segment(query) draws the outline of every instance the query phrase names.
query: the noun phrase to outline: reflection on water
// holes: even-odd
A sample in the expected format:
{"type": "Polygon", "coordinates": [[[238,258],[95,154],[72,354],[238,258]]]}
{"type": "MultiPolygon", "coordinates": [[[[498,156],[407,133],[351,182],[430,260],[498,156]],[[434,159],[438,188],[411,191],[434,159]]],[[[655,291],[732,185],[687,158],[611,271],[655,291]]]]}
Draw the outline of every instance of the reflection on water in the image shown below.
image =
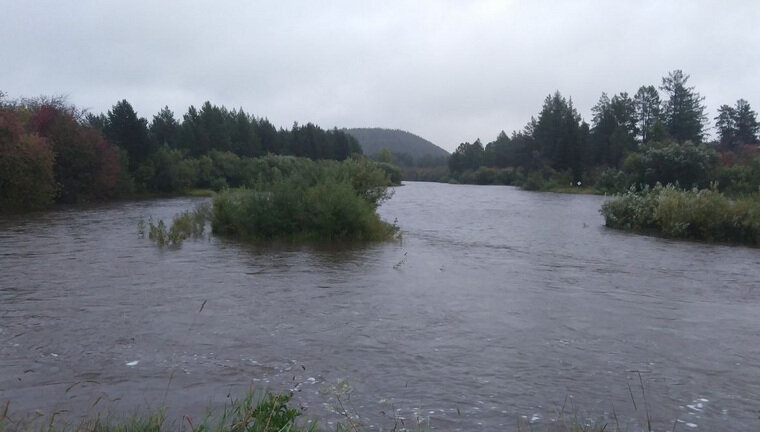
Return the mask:
{"type": "Polygon", "coordinates": [[[760,388],[760,323],[759,250],[678,242],[605,230],[597,210],[604,198],[524,192],[511,188],[409,183],[379,210],[386,220],[398,219],[404,235],[401,243],[327,246],[282,244],[248,245],[216,239],[186,242],[179,250],[159,249],[136,235],[140,217],[168,218],[204,199],[171,199],[69,209],[0,221],[0,402],[10,399],[16,410],[126,411],[165,401],[179,414],[201,414],[209,404],[219,404],[253,385],[279,391],[293,389],[308,415],[323,416],[331,398],[319,392],[345,379],[353,387],[352,404],[369,424],[390,427],[393,416],[428,419],[433,427],[447,430],[514,429],[519,422],[543,423],[556,417],[563,404],[593,418],[613,413],[636,431],[644,414],[634,411],[631,392],[640,410],[644,404],[638,374],[642,375],[648,408],[658,429],[670,429],[677,420],[681,430],[757,430],[760,388]]]}

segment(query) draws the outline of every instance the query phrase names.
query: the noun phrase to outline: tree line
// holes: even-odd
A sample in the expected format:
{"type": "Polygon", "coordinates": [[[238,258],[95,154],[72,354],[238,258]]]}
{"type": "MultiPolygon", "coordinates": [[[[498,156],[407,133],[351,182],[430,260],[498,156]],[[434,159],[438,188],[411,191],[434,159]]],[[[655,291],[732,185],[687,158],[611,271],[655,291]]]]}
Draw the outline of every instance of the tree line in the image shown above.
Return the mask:
{"type": "Polygon", "coordinates": [[[718,139],[708,144],[704,137],[709,126],[703,97],[688,84],[689,76],[676,69],[663,78],[659,87],[644,84],[632,97],[625,91],[610,97],[604,92],[592,110],[593,116],[590,124],[582,119],[571,101],[557,92],[547,96],[537,117],[532,118],[523,130],[514,132],[509,136],[502,131],[495,140],[484,146],[479,140],[460,144],[448,160],[449,174],[452,180],[473,183],[499,183],[541,188],[541,183],[592,184],[619,190],[636,183],[647,184],[678,182],[685,187],[704,186],[712,180],[722,179],[726,187],[733,183],[744,182],[747,189],[757,191],[760,169],[757,160],[758,128],[757,115],[746,100],[739,99],[734,106],[722,105],[715,120],[718,139]],[[730,171],[738,163],[742,166],[753,165],[750,174],[730,171]]]}
{"type": "Polygon", "coordinates": [[[93,202],[138,193],[173,193],[197,187],[219,189],[229,186],[241,186],[255,165],[253,159],[268,154],[289,155],[314,159],[344,160],[355,154],[361,154],[362,150],[355,138],[337,129],[325,130],[311,123],[304,125],[294,124],[291,129],[276,128],[265,118],[258,118],[240,109],[231,110],[206,102],[198,109],[191,105],[179,121],[167,106],[149,121],[139,116],[127,100],[119,101],[105,114],[85,113],[60,98],[6,100],[0,92],[0,211],[19,211],[43,208],[53,203],[93,202]]]}

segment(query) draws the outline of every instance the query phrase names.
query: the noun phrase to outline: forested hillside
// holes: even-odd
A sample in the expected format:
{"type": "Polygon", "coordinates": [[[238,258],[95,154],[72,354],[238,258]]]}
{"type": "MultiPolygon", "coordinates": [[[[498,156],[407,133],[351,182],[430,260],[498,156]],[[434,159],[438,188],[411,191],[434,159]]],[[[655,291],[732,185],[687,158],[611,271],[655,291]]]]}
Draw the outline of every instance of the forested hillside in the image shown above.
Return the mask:
{"type": "Polygon", "coordinates": [[[365,155],[373,156],[379,154],[382,148],[387,148],[393,155],[397,162],[406,165],[417,165],[424,159],[436,160],[442,158],[448,158],[449,153],[431,142],[411,133],[405,131],[379,128],[353,128],[344,130],[357,139],[361,146],[365,155]]]}

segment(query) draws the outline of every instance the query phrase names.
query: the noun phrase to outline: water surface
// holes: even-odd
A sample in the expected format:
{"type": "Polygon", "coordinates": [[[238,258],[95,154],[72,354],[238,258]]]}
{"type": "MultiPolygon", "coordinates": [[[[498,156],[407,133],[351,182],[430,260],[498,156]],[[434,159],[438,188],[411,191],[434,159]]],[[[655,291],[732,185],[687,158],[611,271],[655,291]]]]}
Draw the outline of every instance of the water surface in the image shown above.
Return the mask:
{"type": "Polygon", "coordinates": [[[657,430],[701,430],[759,430],[760,398],[760,250],[676,241],[633,235],[606,229],[598,210],[604,197],[525,192],[514,188],[408,183],[379,209],[383,217],[400,225],[404,240],[394,243],[331,246],[249,245],[218,239],[188,241],[179,249],[160,249],[136,235],[139,218],[167,218],[206,199],[190,198],[122,203],[76,208],[0,220],[0,403],[9,400],[16,411],[68,409],[70,413],[132,410],[167,403],[173,415],[201,416],[207,406],[216,406],[254,386],[282,392],[293,389],[307,416],[324,416],[337,401],[329,390],[343,379],[353,388],[349,403],[368,426],[388,429],[401,417],[408,426],[417,416],[441,430],[516,430],[518,422],[541,425],[574,408],[590,420],[616,412],[619,422],[637,431],[647,410],[657,430]]]}

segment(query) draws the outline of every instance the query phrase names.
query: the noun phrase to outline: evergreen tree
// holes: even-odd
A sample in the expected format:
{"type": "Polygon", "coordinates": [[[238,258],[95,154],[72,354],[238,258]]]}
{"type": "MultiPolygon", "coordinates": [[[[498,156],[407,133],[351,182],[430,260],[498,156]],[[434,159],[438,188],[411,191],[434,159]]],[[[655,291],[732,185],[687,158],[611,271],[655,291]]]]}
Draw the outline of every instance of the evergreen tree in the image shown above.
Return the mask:
{"type": "Polygon", "coordinates": [[[604,92],[599,101],[591,110],[594,114],[590,140],[590,146],[587,150],[586,161],[592,165],[599,165],[618,166],[626,152],[635,150],[636,144],[635,139],[638,133],[638,121],[636,113],[636,106],[634,100],[629,97],[627,93],[623,92],[615,96],[610,100],[604,92]]]}
{"type": "Polygon", "coordinates": [[[647,143],[650,139],[654,129],[661,118],[661,114],[660,107],[661,103],[659,95],[656,88],[651,86],[641,86],[634,97],[634,101],[636,113],[636,117],[638,122],[638,128],[642,143],[647,143]]]}
{"type": "Polygon", "coordinates": [[[107,114],[107,121],[104,127],[104,133],[107,139],[112,143],[127,151],[129,162],[129,168],[131,172],[135,171],[141,162],[147,159],[154,149],[149,140],[147,122],[146,118],[139,118],[133,108],[125,99],[116,103],[107,114]]]}
{"type": "Polygon", "coordinates": [[[551,166],[558,170],[572,169],[574,180],[580,180],[583,169],[583,152],[588,126],[582,126],[580,116],[573,106],[572,100],[568,100],[561,96],[558,91],[553,95],[547,96],[533,131],[533,136],[543,157],[547,158],[551,166]]]}
{"type": "Polygon", "coordinates": [[[158,114],[154,115],[153,119],[149,128],[150,135],[153,142],[156,147],[165,145],[171,147],[176,147],[176,141],[180,125],[175,118],[173,113],[166,105],[158,114]]]}
{"type": "Polygon", "coordinates": [[[484,157],[484,165],[492,167],[504,168],[508,166],[513,166],[515,165],[509,138],[504,131],[501,131],[496,140],[486,145],[484,157]]]}
{"type": "Polygon", "coordinates": [[[252,123],[253,119],[241,109],[230,113],[232,125],[230,133],[231,143],[231,150],[240,156],[253,157],[257,157],[263,154],[259,137],[255,134],[255,129],[252,123]]]}
{"type": "Polygon", "coordinates": [[[466,142],[459,145],[449,159],[449,168],[452,173],[460,173],[466,170],[475,170],[483,164],[484,156],[484,148],[479,139],[471,144],[466,142]]]}
{"type": "Polygon", "coordinates": [[[668,96],[668,100],[664,102],[663,113],[664,121],[671,137],[679,142],[692,141],[696,143],[702,143],[705,119],[705,106],[701,104],[705,99],[691,87],[686,86],[689,76],[684,74],[681,70],[676,70],[669,73],[668,77],[663,77],[661,88],[668,96]]]}
{"type": "Polygon", "coordinates": [[[716,122],[715,126],[718,131],[720,144],[730,149],[734,149],[741,145],[746,145],[757,144],[758,140],[757,134],[759,127],[757,120],[757,115],[751,108],[748,102],[743,99],[739,99],[734,108],[724,104],[718,110],[718,116],[714,118],[716,122]]]}
{"type": "Polygon", "coordinates": [[[253,122],[254,130],[256,134],[261,140],[262,149],[264,153],[281,154],[283,151],[281,141],[281,137],[274,125],[265,118],[263,118],[253,122]]]}
{"type": "Polygon", "coordinates": [[[231,137],[229,125],[229,113],[226,108],[213,105],[207,100],[199,111],[199,125],[202,129],[200,146],[201,154],[206,154],[209,150],[229,151],[231,148],[231,137]]]}
{"type": "Polygon", "coordinates": [[[180,127],[178,147],[186,151],[191,156],[201,156],[207,154],[209,149],[202,147],[204,143],[208,144],[208,138],[204,135],[204,131],[201,125],[199,114],[196,108],[191,105],[188,109],[187,113],[183,115],[183,120],[180,127]]]}
{"type": "Polygon", "coordinates": [[[719,141],[722,146],[733,147],[735,143],[736,124],[735,123],[736,113],[733,107],[723,104],[718,109],[718,115],[715,119],[719,137],[719,141]]]}
{"type": "Polygon", "coordinates": [[[108,120],[104,114],[96,115],[92,113],[87,113],[84,117],[84,125],[88,126],[101,132],[103,132],[105,128],[106,124],[108,120]]]}
{"type": "Polygon", "coordinates": [[[743,99],[739,99],[736,104],[735,113],[736,141],[737,139],[738,144],[758,144],[758,131],[760,127],[757,120],[757,114],[751,108],[749,103],[743,99]]]}

